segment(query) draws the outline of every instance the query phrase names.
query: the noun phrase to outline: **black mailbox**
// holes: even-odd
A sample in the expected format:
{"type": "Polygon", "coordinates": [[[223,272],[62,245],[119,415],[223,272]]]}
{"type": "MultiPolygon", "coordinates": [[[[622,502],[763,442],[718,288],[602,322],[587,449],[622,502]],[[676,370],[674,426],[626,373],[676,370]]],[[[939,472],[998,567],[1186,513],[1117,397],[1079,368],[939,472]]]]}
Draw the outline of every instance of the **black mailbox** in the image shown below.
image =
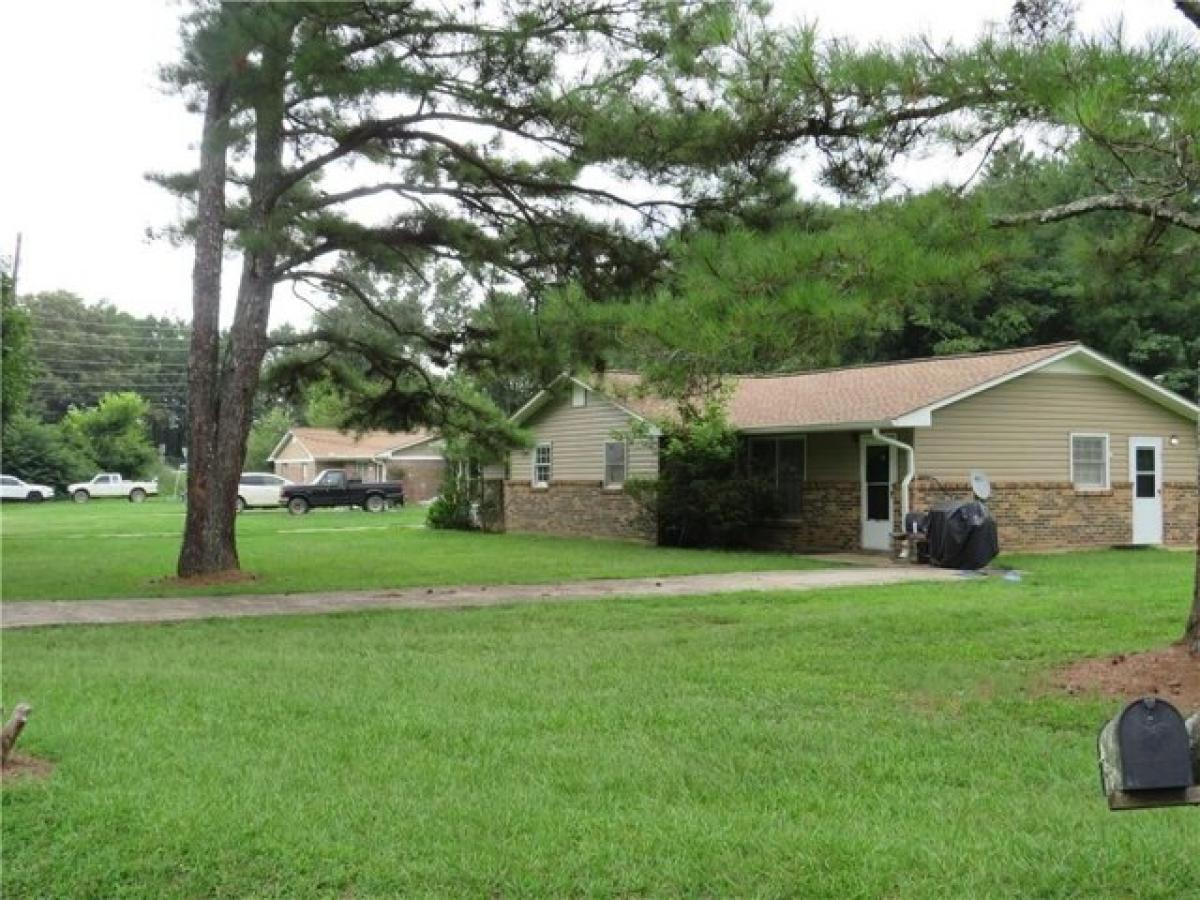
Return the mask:
{"type": "Polygon", "coordinates": [[[1193,762],[1188,729],[1183,717],[1171,703],[1156,697],[1146,697],[1130,703],[1102,729],[1099,738],[1099,749],[1102,784],[1112,806],[1115,798],[1140,792],[1181,792],[1190,798],[1194,783],[1193,762]]]}

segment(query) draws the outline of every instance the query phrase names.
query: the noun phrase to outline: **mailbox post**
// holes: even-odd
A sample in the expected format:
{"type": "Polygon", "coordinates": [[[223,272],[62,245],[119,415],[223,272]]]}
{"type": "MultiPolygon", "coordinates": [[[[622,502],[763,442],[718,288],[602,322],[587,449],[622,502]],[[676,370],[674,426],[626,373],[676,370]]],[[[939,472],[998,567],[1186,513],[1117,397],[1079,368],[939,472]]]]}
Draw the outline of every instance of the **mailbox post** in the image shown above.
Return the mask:
{"type": "Polygon", "coordinates": [[[1193,804],[1200,805],[1200,712],[1187,721],[1172,704],[1158,697],[1146,697],[1130,703],[1102,728],[1098,740],[1098,749],[1102,786],[1111,810],[1122,810],[1193,804]]]}

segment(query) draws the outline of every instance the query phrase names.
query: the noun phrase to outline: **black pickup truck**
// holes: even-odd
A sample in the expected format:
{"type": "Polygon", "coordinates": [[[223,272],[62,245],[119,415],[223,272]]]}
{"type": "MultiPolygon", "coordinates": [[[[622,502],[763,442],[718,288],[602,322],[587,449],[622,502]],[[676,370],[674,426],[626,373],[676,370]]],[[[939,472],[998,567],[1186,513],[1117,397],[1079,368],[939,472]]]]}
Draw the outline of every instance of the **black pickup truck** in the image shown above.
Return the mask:
{"type": "Polygon", "coordinates": [[[348,477],[344,470],[323,470],[312,483],[297,485],[286,485],[281,490],[279,503],[295,516],[305,514],[312,508],[358,506],[369,512],[382,512],[390,505],[403,505],[405,497],[402,484],[398,482],[366,482],[348,477]]]}

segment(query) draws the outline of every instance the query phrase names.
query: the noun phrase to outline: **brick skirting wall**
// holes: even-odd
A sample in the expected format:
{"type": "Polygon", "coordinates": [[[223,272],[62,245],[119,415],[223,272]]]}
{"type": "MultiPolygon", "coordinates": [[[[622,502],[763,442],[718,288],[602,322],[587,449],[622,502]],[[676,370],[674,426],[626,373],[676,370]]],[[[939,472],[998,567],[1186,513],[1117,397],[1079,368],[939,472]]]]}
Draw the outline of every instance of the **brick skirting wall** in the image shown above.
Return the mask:
{"type": "MultiPolygon", "coordinates": [[[[1103,491],[1078,491],[1068,482],[995,482],[987,505],[997,522],[1001,547],[1005,550],[1033,550],[1099,547],[1129,543],[1132,538],[1132,496],[1130,482],[1118,483],[1103,491]]],[[[1188,483],[1164,483],[1163,488],[1164,540],[1169,546],[1195,543],[1196,515],[1196,486],[1188,483]]],[[[917,478],[912,485],[912,509],[919,511],[950,496],[962,499],[971,495],[967,483],[937,483],[929,479],[917,478]]]]}
{"type": "Polygon", "coordinates": [[[787,552],[822,550],[861,550],[861,489],[858,481],[805,482],[802,491],[802,518],[792,521],[763,523],[752,528],[750,544],[756,549],[787,552]]]}
{"type": "Polygon", "coordinates": [[[1185,483],[1166,483],[1163,490],[1164,508],[1164,540],[1167,545],[1186,546],[1195,546],[1197,541],[1197,508],[1198,498],[1197,485],[1185,483]]]}
{"type": "MultiPolygon", "coordinates": [[[[1069,483],[1041,482],[996,482],[987,505],[997,522],[1002,550],[1039,550],[1099,547],[1130,543],[1132,535],[1132,500],[1130,483],[1116,484],[1108,491],[1079,492],[1069,483]]],[[[803,497],[804,519],[792,522],[764,523],[752,530],[752,545],[758,549],[791,552],[828,550],[861,551],[861,485],[855,481],[843,482],[813,482],[805,485],[803,497]]],[[[1196,543],[1197,486],[1187,483],[1164,483],[1163,488],[1164,544],[1187,547],[1196,543]]],[[[911,487],[911,510],[921,511],[942,500],[971,497],[968,483],[949,483],[917,478],[911,487]]],[[[895,487],[895,522],[899,523],[899,484],[895,487]]]]}
{"type": "Polygon", "coordinates": [[[605,489],[600,481],[556,481],[545,488],[533,488],[528,482],[506,481],[504,487],[503,510],[506,531],[544,533],[558,535],[631,539],[654,542],[656,528],[647,518],[643,510],[622,490],[605,489]]]}
{"type": "MultiPolygon", "coordinates": [[[[1000,544],[1004,551],[1085,548],[1129,543],[1132,536],[1132,500],[1130,483],[1115,484],[1109,491],[1079,492],[1068,482],[995,482],[988,506],[998,524],[1000,544]]],[[[507,481],[504,490],[504,518],[505,530],[654,541],[654,529],[640,509],[625,492],[605,490],[598,481],[556,482],[546,489],[534,489],[526,482],[507,481]]],[[[809,482],[803,486],[803,518],[795,521],[763,523],[752,528],[750,543],[756,549],[789,552],[861,550],[861,485],[858,481],[809,482]]],[[[1164,543],[1184,547],[1196,542],[1197,488],[1190,483],[1166,483],[1163,487],[1164,543]]],[[[911,489],[911,509],[919,512],[944,499],[971,497],[969,485],[916,478],[911,489]]],[[[899,525],[899,485],[895,486],[895,518],[899,525]]]]}

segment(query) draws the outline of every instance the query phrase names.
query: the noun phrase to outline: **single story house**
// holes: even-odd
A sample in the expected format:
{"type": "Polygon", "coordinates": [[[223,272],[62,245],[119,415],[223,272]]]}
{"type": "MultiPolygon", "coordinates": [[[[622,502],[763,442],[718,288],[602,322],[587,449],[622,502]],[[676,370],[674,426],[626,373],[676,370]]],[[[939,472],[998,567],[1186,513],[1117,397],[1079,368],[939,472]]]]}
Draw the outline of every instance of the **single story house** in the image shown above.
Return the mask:
{"type": "MultiPolygon", "coordinates": [[[[930,358],[783,375],[729,378],[728,419],[744,435],[747,460],[775,484],[779,519],[759,524],[753,538],[763,548],[805,550],[887,550],[907,511],[924,509],[941,499],[970,497],[969,474],[985,472],[994,487],[989,503],[1005,549],[1041,549],[1132,544],[1194,545],[1197,519],[1197,405],[1077,342],[1011,350],[930,358]]],[[[638,391],[636,375],[614,372],[592,382],[562,375],[512,417],[533,435],[532,445],[509,456],[503,492],[504,526],[510,530],[653,540],[654,530],[622,487],[630,476],[654,477],[659,469],[655,422],[671,414],[671,404],[638,391]],[[636,421],[650,439],[625,440],[636,421]]]]}
{"type": "Polygon", "coordinates": [[[437,496],[440,491],[445,464],[442,441],[436,434],[426,431],[401,432],[367,431],[360,434],[345,433],[329,428],[296,427],[289,430],[278,443],[268,458],[277,474],[299,483],[310,481],[323,469],[340,469],[357,478],[370,481],[397,480],[402,481],[408,501],[425,501],[437,496]]]}

